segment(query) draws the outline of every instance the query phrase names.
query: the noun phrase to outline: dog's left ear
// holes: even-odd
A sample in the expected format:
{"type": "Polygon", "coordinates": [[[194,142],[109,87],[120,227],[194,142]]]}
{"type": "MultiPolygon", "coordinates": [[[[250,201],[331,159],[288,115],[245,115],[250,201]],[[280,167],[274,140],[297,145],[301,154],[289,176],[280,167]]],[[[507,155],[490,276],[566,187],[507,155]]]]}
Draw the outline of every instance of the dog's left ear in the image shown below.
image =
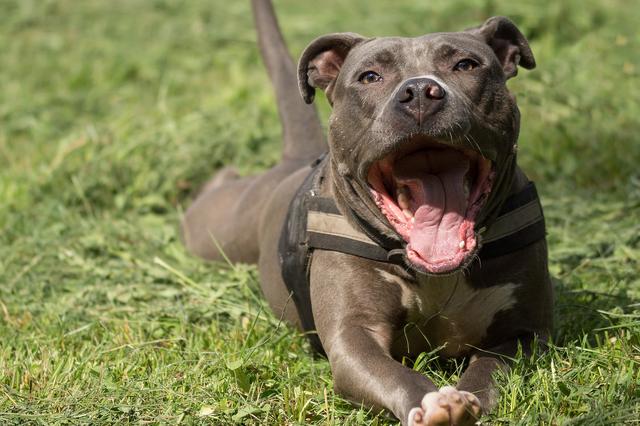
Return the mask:
{"type": "Polygon", "coordinates": [[[482,26],[469,30],[469,32],[482,39],[492,48],[501,64],[507,79],[516,76],[517,72],[517,67],[521,66],[527,69],[533,69],[536,65],[534,57],[527,40],[524,36],[512,21],[505,17],[500,16],[496,16],[488,19],[482,26]]]}

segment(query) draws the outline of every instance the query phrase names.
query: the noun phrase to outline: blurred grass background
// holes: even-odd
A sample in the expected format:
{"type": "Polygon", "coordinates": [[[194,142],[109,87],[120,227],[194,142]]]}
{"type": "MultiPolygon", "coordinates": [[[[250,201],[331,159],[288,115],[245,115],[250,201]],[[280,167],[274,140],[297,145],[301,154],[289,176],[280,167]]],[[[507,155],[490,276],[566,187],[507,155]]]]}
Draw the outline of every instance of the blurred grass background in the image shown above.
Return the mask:
{"type": "MultiPolygon", "coordinates": [[[[333,394],[328,363],[311,357],[304,337],[277,322],[261,299],[256,271],[253,265],[207,265],[185,254],[176,232],[180,216],[195,190],[220,166],[234,163],[244,174],[264,170],[279,159],[280,131],[271,88],[257,52],[248,1],[194,0],[0,0],[0,401],[0,424],[104,423],[317,424],[393,424],[393,420],[351,406],[333,394]]],[[[296,57],[311,39],[326,32],[353,31],[368,35],[410,35],[464,29],[497,14],[509,16],[529,38],[539,67],[510,81],[522,112],[520,163],[539,186],[547,216],[552,271],[557,280],[557,327],[553,349],[537,361],[522,359],[502,382],[503,397],[486,424],[638,424],[640,413],[640,119],[640,8],[631,0],[517,2],[504,0],[406,1],[359,0],[314,2],[274,1],[291,52],[296,57]]],[[[459,376],[459,364],[438,362],[427,353],[414,365],[444,383],[459,376]]],[[[324,118],[330,113],[323,99],[319,104],[324,118]]]]}

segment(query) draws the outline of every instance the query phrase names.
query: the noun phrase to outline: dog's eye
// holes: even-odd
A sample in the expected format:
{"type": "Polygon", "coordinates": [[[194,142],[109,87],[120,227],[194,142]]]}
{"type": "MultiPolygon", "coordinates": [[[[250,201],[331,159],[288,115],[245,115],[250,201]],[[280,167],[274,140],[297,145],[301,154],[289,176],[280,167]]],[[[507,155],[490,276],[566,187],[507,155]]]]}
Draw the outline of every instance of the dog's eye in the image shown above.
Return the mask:
{"type": "Polygon", "coordinates": [[[358,79],[359,82],[363,84],[368,84],[378,82],[382,80],[381,76],[375,72],[371,71],[367,71],[363,73],[362,73],[358,79]]]}
{"type": "Polygon", "coordinates": [[[453,67],[454,71],[470,71],[475,68],[479,65],[478,62],[475,61],[471,59],[464,59],[460,61],[453,67]]]}

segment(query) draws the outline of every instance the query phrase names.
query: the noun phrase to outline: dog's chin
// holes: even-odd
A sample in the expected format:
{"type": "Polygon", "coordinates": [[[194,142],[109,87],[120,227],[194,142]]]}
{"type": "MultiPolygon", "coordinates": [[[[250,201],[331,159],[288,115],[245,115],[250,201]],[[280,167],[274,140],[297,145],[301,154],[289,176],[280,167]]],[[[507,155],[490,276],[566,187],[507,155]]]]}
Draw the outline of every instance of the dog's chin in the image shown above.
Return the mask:
{"type": "Polygon", "coordinates": [[[492,162],[474,150],[439,142],[429,138],[415,136],[402,141],[397,145],[402,147],[374,162],[368,170],[367,179],[373,200],[394,229],[406,242],[407,258],[415,268],[429,274],[449,274],[463,268],[471,262],[477,250],[476,217],[485,204],[492,187],[495,174],[492,162]]]}

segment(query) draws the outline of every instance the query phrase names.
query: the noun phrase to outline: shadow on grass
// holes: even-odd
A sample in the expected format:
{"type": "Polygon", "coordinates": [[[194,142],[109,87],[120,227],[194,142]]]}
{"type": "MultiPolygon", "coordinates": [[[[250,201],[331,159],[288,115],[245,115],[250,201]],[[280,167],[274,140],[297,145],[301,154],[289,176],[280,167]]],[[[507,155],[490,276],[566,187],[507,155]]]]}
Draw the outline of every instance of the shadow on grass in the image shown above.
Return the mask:
{"type": "Polygon", "coordinates": [[[564,346],[583,339],[585,335],[588,343],[592,345],[598,345],[597,337],[600,331],[617,328],[621,326],[618,315],[623,314],[626,308],[639,302],[626,295],[622,287],[616,294],[612,294],[584,289],[574,289],[559,280],[554,279],[555,297],[554,340],[557,345],[564,346]]]}

